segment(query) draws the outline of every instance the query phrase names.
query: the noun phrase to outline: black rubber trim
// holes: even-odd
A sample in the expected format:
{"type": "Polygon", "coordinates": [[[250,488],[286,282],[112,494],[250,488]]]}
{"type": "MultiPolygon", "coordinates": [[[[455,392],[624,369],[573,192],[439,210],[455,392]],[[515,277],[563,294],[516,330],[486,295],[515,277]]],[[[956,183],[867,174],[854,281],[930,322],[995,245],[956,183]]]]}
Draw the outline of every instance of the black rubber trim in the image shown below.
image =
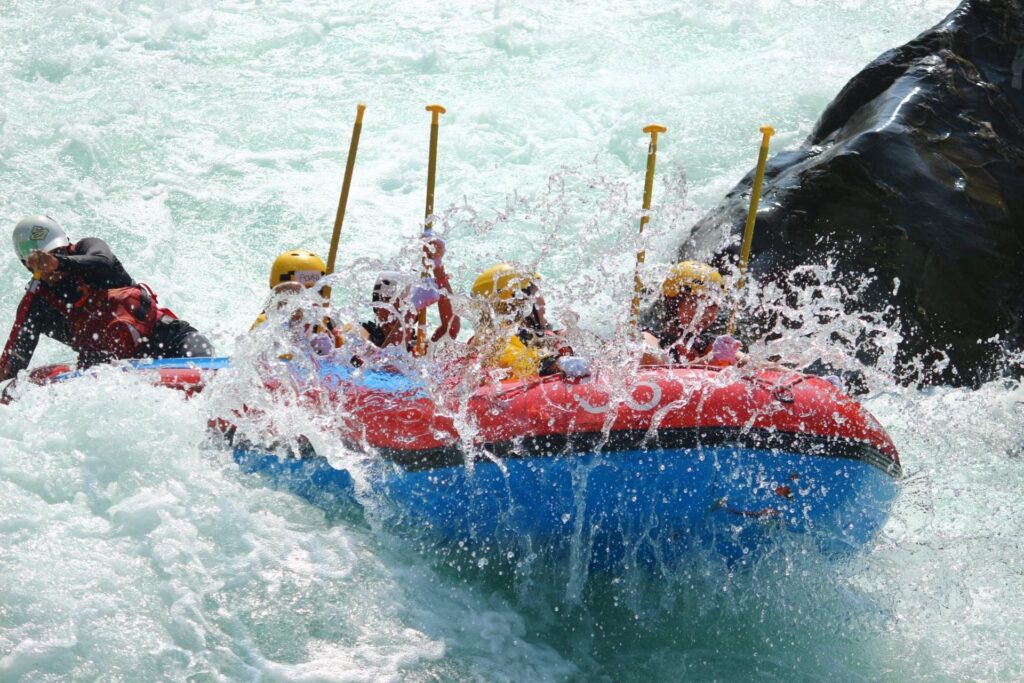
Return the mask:
{"type": "MultiPolygon", "coordinates": [[[[653,435],[644,430],[529,437],[484,445],[471,454],[459,446],[453,446],[419,450],[380,448],[373,449],[382,457],[411,471],[417,471],[464,465],[468,456],[477,461],[486,461],[488,454],[504,458],[524,459],[597,452],[608,454],[623,451],[689,449],[720,447],[755,448],[827,458],[858,460],[875,467],[895,478],[902,477],[902,469],[898,462],[869,443],[842,437],[828,437],[810,434],[726,427],[704,428],[662,429],[653,435]]],[[[362,451],[361,444],[349,444],[362,451]]]]}

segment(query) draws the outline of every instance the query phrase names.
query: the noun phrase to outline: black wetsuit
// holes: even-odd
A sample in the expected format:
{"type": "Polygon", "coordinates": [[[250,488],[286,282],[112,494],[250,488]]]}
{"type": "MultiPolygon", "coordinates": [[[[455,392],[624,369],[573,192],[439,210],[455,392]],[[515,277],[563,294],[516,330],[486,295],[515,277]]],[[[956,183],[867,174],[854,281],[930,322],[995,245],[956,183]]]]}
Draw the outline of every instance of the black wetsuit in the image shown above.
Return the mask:
{"type": "Polygon", "coordinates": [[[382,326],[375,321],[362,322],[362,327],[368,333],[370,342],[379,348],[383,348],[386,338],[386,333],[382,326]]]}
{"type": "MultiPolygon", "coordinates": [[[[46,335],[66,345],[75,346],[67,315],[78,302],[88,295],[88,291],[129,287],[136,284],[105,242],[97,238],[85,238],[68,248],[67,253],[53,253],[58,262],[57,271],[67,274],[60,282],[49,284],[41,280],[33,280],[22,299],[7,343],[0,358],[0,380],[9,379],[29,365],[41,335],[46,335]]],[[[139,350],[141,357],[161,358],[165,357],[210,356],[214,352],[208,340],[185,321],[167,314],[156,323],[151,336],[139,350]]],[[[111,359],[103,356],[91,356],[79,358],[79,365],[88,365],[111,359]]]]}

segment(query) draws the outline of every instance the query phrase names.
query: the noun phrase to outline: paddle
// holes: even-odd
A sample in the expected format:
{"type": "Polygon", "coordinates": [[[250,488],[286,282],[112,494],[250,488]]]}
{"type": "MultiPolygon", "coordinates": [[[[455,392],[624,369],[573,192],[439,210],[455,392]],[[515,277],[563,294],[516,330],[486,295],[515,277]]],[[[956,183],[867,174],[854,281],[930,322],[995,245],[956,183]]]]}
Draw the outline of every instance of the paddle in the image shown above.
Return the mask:
{"type": "MultiPolygon", "coordinates": [[[[769,124],[760,128],[762,138],[752,190],[751,198],[746,221],[739,262],[740,276],[736,286],[737,295],[744,287],[751,249],[754,230],[765,170],[770,139],[776,131],[769,124]]],[[[730,317],[728,328],[730,335],[735,331],[738,309],[734,307],[730,317]]]]}
{"type": "MultiPolygon", "coordinates": [[[[424,232],[425,236],[431,231],[433,222],[434,192],[435,187],[437,150],[440,115],[446,113],[446,108],[439,104],[431,104],[425,108],[431,115],[431,121],[428,162],[424,232]]],[[[421,356],[426,354],[426,308],[418,311],[415,355],[421,356]]],[[[429,277],[431,268],[430,257],[424,245],[422,269],[422,278],[429,277]]]]}
{"type": "MultiPolygon", "coordinates": [[[[650,209],[652,197],[654,176],[655,172],[658,134],[666,132],[667,128],[659,124],[651,124],[642,129],[644,133],[649,133],[651,137],[648,150],[646,174],[643,199],[643,209],[640,221],[639,232],[642,238],[644,230],[650,219],[650,209]]],[[[634,293],[631,304],[630,328],[634,335],[639,331],[639,318],[641,298],[643,286],[640,270],[646,258],[646,251],[642,248],[637,252],[634,276],[634,293]]]]}
{"type": "MultiPolygon", "coordinates": [[[[326,271],[328,275],[334,272],[341,231],[345,215],[361,130],[363,115],[366,105],[360,102],[357,106],[357,116],[353,128],[343,183],[339,200],[327,262],[326,271]]],[[[323,293],[325,299],[329,299],[331,295],[331,287],[325,287],[323,293]]]]}

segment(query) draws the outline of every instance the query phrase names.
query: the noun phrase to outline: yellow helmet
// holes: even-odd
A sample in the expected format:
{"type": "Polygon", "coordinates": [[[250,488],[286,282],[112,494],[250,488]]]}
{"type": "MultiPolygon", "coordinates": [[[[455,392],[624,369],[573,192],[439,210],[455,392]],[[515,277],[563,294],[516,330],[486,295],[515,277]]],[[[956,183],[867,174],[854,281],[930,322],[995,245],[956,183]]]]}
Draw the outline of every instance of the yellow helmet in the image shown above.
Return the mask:
{"type": "Polygon", "coordinates": [[[322,259],[313,252],[306,250],[290,250],[279,255],[273,263],[270,275],[269,285],[272,289],[283,282],[297,282],[308,288],[313,286],[317,282],[326,274],[326,267],[322,259]]]}
{"type": "Polygon", "coordinates": [[[725,287],[725,282],[719,271],[709,264],[688,260],[673,265],[662,285],[662,292],[665,297],[672,298],[679,296],[684,289],[695,293],[699,293],[711,289],[722,291],[725,287]]]}
{"type": "Polygon", "coordinates": [[[472,286],[472,296],[507,301],[513,298],[516,293],[533,285],[540,279],[539,274],[531,272],[518,268],[506,263],[501,263],[486,269],[477,277],[472,286]]]}

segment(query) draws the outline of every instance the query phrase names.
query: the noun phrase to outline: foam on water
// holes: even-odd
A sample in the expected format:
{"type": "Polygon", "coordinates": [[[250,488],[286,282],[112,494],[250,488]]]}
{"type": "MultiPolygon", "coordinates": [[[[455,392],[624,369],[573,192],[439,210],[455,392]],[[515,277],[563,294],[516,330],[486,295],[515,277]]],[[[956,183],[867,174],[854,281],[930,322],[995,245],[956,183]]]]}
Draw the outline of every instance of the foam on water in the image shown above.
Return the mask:
{"type": "MultiPolygon", "coordinates": [[[[184,0],[63,5],[15,0],[0,7],[7,38],[0,46],[0,214],[8,226],[24,213],[51,212],[75,235],[108,239],[131,272],[230,353],[264,301],[267,265],[279,251],[301,245],[326,252],[355,102],[369,103],[340,257],[335,299],[352,316],[362,313],[377,269],[413,266],[422,207],[429,101],[444,103],[437,195],[454,283],[464,291],[482,266],[511,257],[540,267],[556,318],[576,310],[582,334],[610,336],[626,318],[645,149],[642,125],[657,120],[670,128],[660,142],[650,274],[654,277],[689,224],[752,166],[761,123],[775,124],[774,150],[801,141],[830,97],[868,60],[931,25],[952,8],[952,2],[796,1],[665,3],[383,3],[345,7],[317,0],[283,4],[184,0]]],[[[0,416],[0,679],[392,680],[729,679],[1019,679],[1024,673],[1018,651],[1024,630],[1019,532],[1024,398],[1018,385],[990,384],[979,391],[902,389],[887,382],[884,369],[871,375],[868,407],[892,433],[909,475],[888,527],[864,555],[835,566],[796,543],[741,571],[698,557],[665,587],[632,576],[627,585],[591,581],[574,594],[564,583],[453,569],[364,519],[327,517],[316,508],[240,473],[223,451],[206,444],[207,397],[188,402],[113,371],[58,387],[31,390],[0,416]]],[[[26,275],[14,257],[0,260],[0,329],[11,322],[26,275]]],[[[837,316],[833,328],[808,332],[818,353],[831,332],[859,324],[837,316]]],[[[44,341],[36,362],[66,357],[66,350],[44,341]]],[[[807,337],[783,340],[786,353],[803,353],[807,337]]]]}
{"type": "Polygon", "coordinates": [[[287,494],[276,493],[243,476],[222,451],[205,449],[204,401],[182,402],[180,397],[112,371],[98,378],[27,394],[17,408],[23,418],[4,429],[3,493],[2,617],[0,679],[43,678],[48,674],[88,679],[103,675],[133,679],[248,679],[263,675],[276,680],[383,680],[410,669],[423,676],[446,675],[523,680],[574,668],[546,645],[522,643],[523,620],[510,606],[475,589],[441,582],[415,555],[403,557],[357,524],[327,524],[321,512],[287,494]]]}

